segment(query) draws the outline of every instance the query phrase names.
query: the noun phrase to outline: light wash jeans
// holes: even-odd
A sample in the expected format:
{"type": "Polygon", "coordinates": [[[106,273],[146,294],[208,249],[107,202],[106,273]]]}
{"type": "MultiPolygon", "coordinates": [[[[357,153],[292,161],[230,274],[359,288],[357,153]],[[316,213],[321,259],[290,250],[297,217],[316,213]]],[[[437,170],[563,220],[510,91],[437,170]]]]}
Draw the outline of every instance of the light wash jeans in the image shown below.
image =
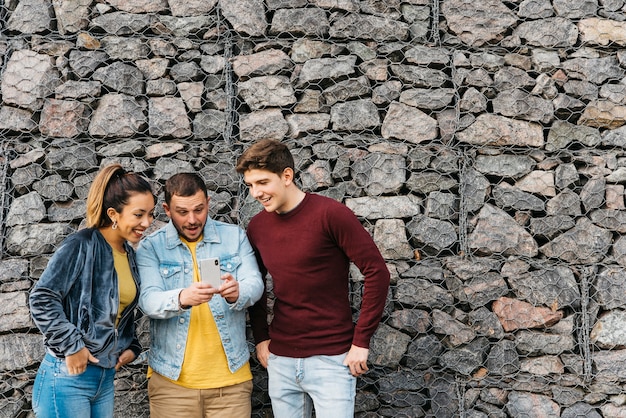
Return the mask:
{"type": "Polygon", "coordinates": [[[114,414],[114,384],[115,368],[106,369],[89,364],[85,372],[79,375],[69,375],[67,369],[65,360],[56,358],[48,353],[44,358],[39,368],[34,384],[32,405],[37,418],[66,418],[70,417],[93,418],[112,418],[114,414]]]}
{"type": "Polygon", "coordinates": [[[317,417],[332,418],[353,418],[356,389],[356,378],[350,374],[349,368],[342,363],[348,353],[334,356],[315,356],[304,358],[294,358],[279,356],[271,354],[268,361],[269,393],[271,400],[273,413],[276,418],[308,418],[312,416],[313,405],[317,417]]]}

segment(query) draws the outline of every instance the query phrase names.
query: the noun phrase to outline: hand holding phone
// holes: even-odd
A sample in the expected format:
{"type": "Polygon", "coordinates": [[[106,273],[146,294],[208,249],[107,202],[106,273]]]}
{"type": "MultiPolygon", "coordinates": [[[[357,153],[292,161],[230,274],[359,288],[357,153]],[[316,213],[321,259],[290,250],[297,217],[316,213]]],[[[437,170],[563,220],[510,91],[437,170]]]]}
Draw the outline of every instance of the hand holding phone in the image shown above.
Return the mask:
{"type": "Polygon", "coordinates": [[[210,284],[214,289],[219,289],[222,283],[220,267],[219,258],[208,258],[199,260],[199,266],[200,270],[201,280],[204,283],[210,284]]]}

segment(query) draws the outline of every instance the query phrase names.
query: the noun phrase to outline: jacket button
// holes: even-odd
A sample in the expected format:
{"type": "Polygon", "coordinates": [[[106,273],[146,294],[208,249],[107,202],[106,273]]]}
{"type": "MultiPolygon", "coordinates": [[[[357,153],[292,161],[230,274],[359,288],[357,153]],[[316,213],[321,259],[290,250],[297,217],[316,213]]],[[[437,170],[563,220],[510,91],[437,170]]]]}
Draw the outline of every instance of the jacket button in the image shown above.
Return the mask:
{"type": "Polygon", "coordinates": [[[163,271],[164,274],[168,274],[168,270],[166,269],[164,270],[163,271]]]}
{"type": "Polygon", "coordinates": [[[184,323],[184,318],[180,318],[179,321],[180,323],[184,323]]]}
{"type": "Polygon", "coordinates": [[[176,347],[178,348],[176,349],[180,349],[181,347],[181,346],[179,343],[176,347]]]}

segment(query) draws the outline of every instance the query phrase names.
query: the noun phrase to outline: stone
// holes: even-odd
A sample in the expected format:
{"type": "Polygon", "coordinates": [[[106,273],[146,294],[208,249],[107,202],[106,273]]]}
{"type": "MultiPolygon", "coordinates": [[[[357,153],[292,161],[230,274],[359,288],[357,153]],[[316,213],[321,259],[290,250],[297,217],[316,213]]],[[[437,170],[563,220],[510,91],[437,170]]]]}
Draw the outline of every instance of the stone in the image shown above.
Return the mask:
{"type": "Polygon", "coordinates": [[[420,199],[412,194],[405,196],[392,196],[370,197],[348,198],[344,203],[349,208],[360,218],[374,219],[395,218],[407,218],[419,214],[420,206],[420,199]]]}
{"type": "Polygon", "coordinates": [[[604,313],[597,320],[591,331],[590,338],[592,343],[602,349],[613,349],[626,346],[626,310],[615,309],[604,313]]]}
{"type": "Polygon", "coordinates": [[[458,235],[455,227],[452,223],[447,221],[434,219],[426,216],[421,216],[417,215],[406,225],[413,243],[415,247],[437,252],[447,249],[458,243],[458,235]]]}
{"type": "Polygon", "coordinates": [[[354,74],[357,57],[354,55],[340,56],[336,58],[320,58],[307,60],[302,67],[298,79],[297,87],[316,82],[319,82],[323,80],[340,78],[344,76],[348,76],[354,74]]]}
{"type": "Polygon", "coordinates": [[[575,342],[572,334],[561,335],[555,334],[551,334],[538,331],[533,331],[523,330],[517,332],[516,337],[517,350],[522,354],[529,356],[533,356],[546,354],[551,355],[555,355],[574,350],[575,342]]]}
{"type": "MultiPolygon", "coordinates": [[[[144,40],[135,38],[129,38],[111,35],[103,38],[101,42],[103,49],[110,58],[122,61],[133,61],[148,56],[150,51],[144,40]]],[[[120,64],[120,62],[116,62],[115,64],[120,64]]]]}
{"type": "Polygon", "coordinates": [[[472,309],[476,309],[509,293],[508,287],[502,276],[494,272],[488,272],[483,275],[469,279],[464,281],[451,277],[446,278],[446,286],[452,293],[458,301],[469,304],[472,309]]]}
{"type": "Polygon", "coordinates": [[[147,0],[107,0],[107,3],[118,9],[128,12],[133,13],[148,13],[161,12],[167,10],[168,4],[167,0],[159,0],[155,1],[147,0]]]}
{"type": "Polygon", "coordinates": [[[264,35],[268,25],[265,13],[263,2],[259,0],[243,0],[235,2],[224,0],[219,0],[218,3],[223,15],[237,32],[242,32],[251,36],[259,36],[264,35]]]}
{"type": "Polygon", "coordinates": [[[41,197],[38,193],[33,191],[14,200],[10,207],[6,220],[6,225],[8,226],[32,224],[39,222],[45,218],[46,210],[44,203],[41,197]]]}
{"type": "Polygon", "coordinates": [[[44,98],[50,95],[61,82],[60,75],[54,65],[52,57],[29,50],[16,50],[11,55],[4,70],[1,83],[2,99],[4,104],[10,104],[33,111],[40,110],[44,102],[44,98]]]}
{"type": "Polygon", "coordinates": [[[420,308],[442,308],[453,304],[453,296],[445,289],[435,284],[423,279],[400,278],[397,284],[395,297],[397,302],[420,308]]]}
{"type": "Polygon", "coordinates": [[[380,118],[377,107],[370,100],[360,99],[342,103],[338,103],[332,106],[330,114],[332,129],[342,131],[360,131],[373,128],[380,126],[380,118]]]}
{"type": "Polygon", "coordinates": [[[87,131],[89,121],[88,117],[89,113],[87,106],[79,101],[51,99],[46,99],[41,113],[40,124],[40,132],[45,135],[53,137],[70,138],[81,135],[87,131]]]}
{"type": "Polygon", "coordinates": [[[598,100],[589,103],[585,109],[578,122],[580,125],[584,125],[599,128],[615,129],[625,124],[626,122],[626,106],[619,105],[607,100],[598,100]]]}
{"type": "Polygon", "coordinates": [[[410,259],[414,257],[413,251],[406,237],[406,230],[404,222],[399,219],[380,219],[376,221],[374,232],[374,240],[383,257],[387,259],[410,259]]]}
{"type": "Polygon", "coordinates": [[[324,10],[315,8],[298,8],[288,9],[278,9],[274,14],[270,28],[269,33],[273,35],[279,35],[288,34],[298,36],[314,35],[316,37],[324,37],[328,35],[330,28],[330,23],[324,10]]]}
{"type": "Polygon", "coordinates": [[[44,33],[52,29],[52,19],[53,15],[51,6],[49,1],[43,0],[21,0],[17,5],[6,22],[6,29],[13,31],[17,31],[26,34],[44,33]]]}
{"type": "Polygon", "coordinates": [[[207,14],[213,10],[217,3],[217,0],[168,0],[167,3],[171,11],[173,16],[196,16],[200,15],[207,14]]]}
{"type": "Polygon", "coordinates": [[[509,395],[507,404],[505,406],[507,412],[513,416],[529,416],[545,418],[552,417],[556,418],[560,416],[560,410],[559,405],[548,396],[525,392],[512,391],[509,395]]]}
{"type": "Polygon", "coordinates": [[[490,114],[482,114],[477,117],[475,122],[466,129],[457,134],[459,141],[475,145],[503,146],[514,145],[518,146],[523,145],[540,148],[544,146],[544,140],[541,126],[533,122],[519,121],[501,116],[490,114]]]}
{"type": "Polygon", "coordinates": [[[556,190],[554,184],[554,177],[553,172],[542,170],[534,170],[527,174],[516,182],[514,186],[521,190],[527,192],[545,196],[552,197],[556,195],[556,190]]]}
{"type": "Polygon", "coordinates": [[[11,333],[0,335],[0,371],[9,371],[23,368],[33,366],[42,359],[45,353],[45,349],[42,343],[41,336],[34,334],[11,333]]]}
{"type": "Polygon", "coordinates": [[[505,212],[489,204],[485,204],[477,216],[475,230],[469,235],[469,242],[470,248],[480,254],[491,254],[518,255],[534,257],[538,252],[538,247],[537,243],[529,233],[521,227],[505,212]]]}
{"type": "Polygon", "coordinates": [[[264,75],[272,75],[285,70],[290,70],[293,66],[290,58],[286,53],[278,49],[271,49],[248,55],[238,55],[232,58],[232,66],[233,70],[238,77],[250,77],[264,75]]]}
{"type": "Polygon", "coordinates": [[[549,48],[570,47],[574,45],[578,38],[578,30],[576,25],[569,20],[561,17],[552,17],[544,19],[534,20],[520,23],[514,31],[512,36],[517,37],[523,40],[529,45],[549,48]]]}
{"type": "Polygon", "coordinates": [[[182,138],[190,136],[192,132],[189,118],[186,112],[185,106],[181,98],[173,97],[156,97],[149,100],[148,121],[149,119],[149,131],[150,135],[158,137],[167,137],[182,138]]]}
{"type": "Polygon", "coordinates": [[[594,263],[600,261],[608,251],[612,241],[610,231],[594,225],[586,218],[581,218],[577,222],[575,227],[543,245],[540,249],[541,253],[549,257],[556,257],[562,260],[575,264],[581,264],[594,263]]]}
{"type": "Polygon", "coordinates": [[[397,64],[391,64],[389,68],[393,74],[406,84],[415,88],[423,88],[436,89],[444,87],[450,80],[450,78],[444,71],[433,69],[420,67],[415,65],[397,64]]]}
{"type": "Polygon", "coordinates": [[[327,128],[330,121],[330,115],[323,113],[316,114],[295,114],[287,115],[285,118],[289,126],[289,135],[292,137],[298,137],[304,134],[312,132],[319,132],[324,130],[327,128]]]}
{"type": "Polygon", "coordinates": [[[479,47],[485,44],[491,43],[502,39],[505,31],[509,28],[517,23],[517,19],[511,10],[498,0],[490,0],[478,3],[467,0],[453,0],[444,2],[441,10],[446,20],[451,31],[455,33],[460,39],[464,43],[471,47],[479,47]]]}
{"type": "Polygon", "coordinates": [[[33,256],[51,252],[59,245],[68,232],[68,227],[64,224],[55,223],[52,224],[19,225],[9,229],[6,238],[5,244],[9,254],[24,256],[33,256]]]}
{"type": "Polygon", "coordinates": [[[370,346],[370,350],[368,360],[373,364],[380,366],[390,366],[398,364],[408,345],[411,338],[405,334],[381,323],[371,339],[370,346]]]}
{"type": "Polygon", "coordinates": [[[494,112],[498,113],[504,116],[536,122],[548,123],[551,122],[554,116],[554,109],[551,102],[540,97],[532,95],[518,89],[501,92],[493,101],[494,112]]]}
{"type": "Polygon", "coordinates": [[[473,340],[476,336],[472,328],[455,319],[448,314],[438,309],[434,309],[432,312],[433,331],[438,334],[444,335],[446,341],[450,346],[455,347],[465,344],[473,340]]]}
{"type": "Polygon", "coordinates": [[[487,357],[486,365],[489,373],[502,376],[515,374],[519,370],[520,364],[520,359],[515,347],[515,342],[508,340],[500,340],[493,345],[487,357]]]}
{"type": "Polygon", "coordinates": [[[409,33],[409,26],[404,22],[381,17],[355,13],[344,16],[337,16],[336,20],[331,20],[331,26],[329,30],[329,34],[332,38],[345,39],[372,39],[381,42],[400,41],[407,40],[409,33]]]}
{"type": "Polygon", "coordinates": [[[466,345],[461,347],[451,349],[446,351],[440,356],[439,361],[440,365],[446,369],[468,376],[472,374],[476,370],[481,367],[486,357],[489,346],[489,342],[485,337],[480,337],[475,339],[466,345]]]}
{"type": "Polygon", "coordinates": [[[493,194],[497,206],[503,209],[527,210],[538,211],[545,211],[545,205],[543,201],[533,194],[524,191],[517,187],[509,185],[508,183],[502,183],[493,187],[493,194]]]}
{"type": "Polygon", "coordinates": [[[26,132],[24,133],[33,132],[38,127],[33,118],[35,112],[24,109],[21,109],[10,106],[0,106],[0,129],[16,132],[26,132]]]}
{"type": "Polygon", "coordinates": [[[193,135],[196,137],[205,139],[210,138],[216,138],[225,133],[226,125],[226,115],[223,111],[217,110],[211,110],[209,109],[197,114],[193,121],[193,135]]]}
{"type": "Polygon", "coordinates": [[[560,309],[566,307],[578,308],[580,305],[581,296],[575,276],[571,269],[565,266],[558,265],[554,267],[546,267],[528,272],[523,274],[517,274],[507,277],[508,282],[517,296],[535,305],[543,305],[552,309],[560,309]]]}
{"type": "Polygon", "coordinates": [[[492,307],[493,311],[498,317],[503,327],[506,332],[513,331],[520,329],[539,328],[551,326],[563,318],[563,311],[558,311],[554,312],[550,308],[544,307],[536,307],[529,303],[506,297],[503,296],[493,302],[492,307]]]}
{"type": "Polygon", "coordinates": [[[268,109],[240,115],[240,134],[243,141],[252,142],[264,138],[268,138],[280,140],[286,136],[289,130],[289,126],[282,113],[279,109],[268,109]]]}
{"type": "Polygon", "coordinates": [[[19,292],[6,292],[0,293],[0,332],[12,331],[34,327],[28,306],[28,292],[24,291],[19,292]]]}
{"type": "Polygon", "coordinates": [[[620,349],[621,350],[605,351],[599,351],[592,354],[592,358],[596,373],[596,382],[613,382],[618,381],[623,382],[626,378],[626,350],[620,349]]]}
{"type": "Polygon", "coordinates": [[[152,19],[151,15],[143,14],[129,13],[121,11],[104,14],[96,17],[90,23],[95,27],[100,28],[112,35],[116,35],[120,36],[131,35],[143,32],[151,25],[152,19]]]}
{"type": "Polygon", "coordinates": [[[402,140],[407,140],[413,143],[418,143],[434,139],[437,134],[437,122],[425,113],[414,107],[400,103],[394,102],[390,106],[382,125],[382,134],[383,138],[394,138],[402,140]]]}
{"type": "Polygon", "coordinates": [[[268,107],[276,107],[285,106],[296,103],[296,99],[294,90],[287,77],[281,76],[262,76],[252,78],[246,81],[239,83],[239,94],[252,110],[259,110],[268,107]]]}

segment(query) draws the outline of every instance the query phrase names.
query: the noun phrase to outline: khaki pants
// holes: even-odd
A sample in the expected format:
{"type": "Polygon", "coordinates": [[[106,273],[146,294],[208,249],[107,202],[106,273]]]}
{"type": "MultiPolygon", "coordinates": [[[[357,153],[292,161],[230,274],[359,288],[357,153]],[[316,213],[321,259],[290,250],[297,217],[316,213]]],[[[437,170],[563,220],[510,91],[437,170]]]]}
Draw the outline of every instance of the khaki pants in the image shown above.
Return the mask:
{"type": "Polygon", "coordinates": [[[216,389],[190,389],[175,384],[165,379],[157,373],[153,373],[149,380],[148,389],[150,408],[150,418],[249,418],[251,414],[251,396],[253,385],[252,381],[216,389]]]}

